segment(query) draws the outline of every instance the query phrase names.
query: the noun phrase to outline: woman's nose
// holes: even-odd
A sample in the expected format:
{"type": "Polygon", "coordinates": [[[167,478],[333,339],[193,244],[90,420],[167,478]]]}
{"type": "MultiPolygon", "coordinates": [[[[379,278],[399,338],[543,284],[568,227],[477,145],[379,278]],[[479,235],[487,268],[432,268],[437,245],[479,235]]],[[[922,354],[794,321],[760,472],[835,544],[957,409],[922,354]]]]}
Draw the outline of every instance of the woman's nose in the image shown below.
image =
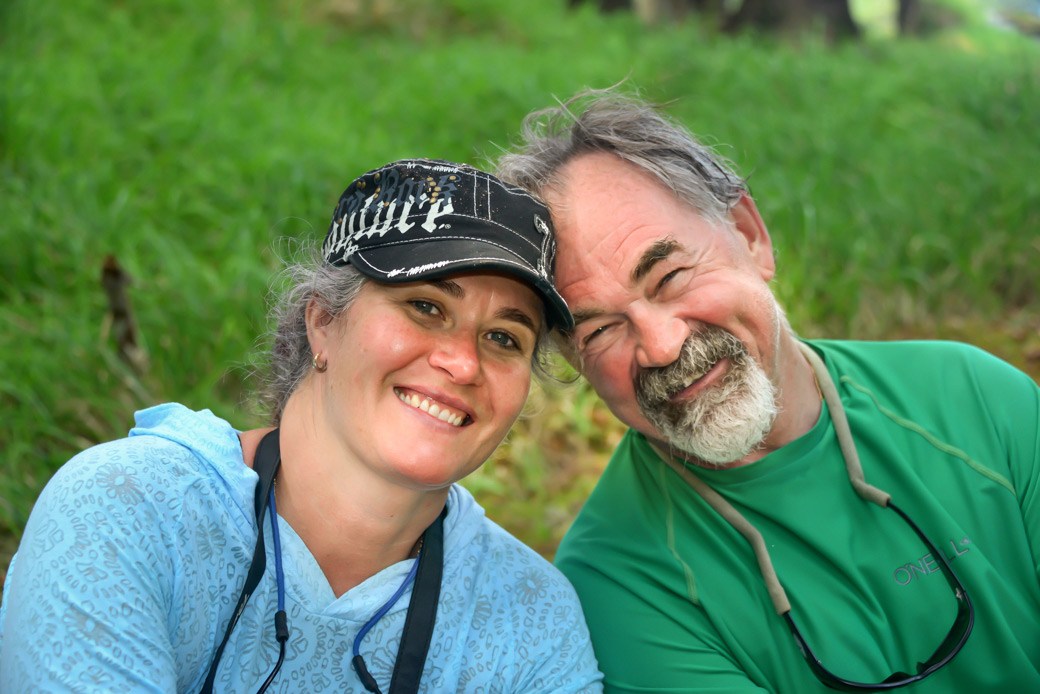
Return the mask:
{"type": "Polygon", "coordinates": [[[476,336],[469,334],[460,333],[439,336],[430,353],[429,362],[433,367],[445,371],[455,383],[471,383],[477,380],[481,372],[480,356],[476,336]]]}

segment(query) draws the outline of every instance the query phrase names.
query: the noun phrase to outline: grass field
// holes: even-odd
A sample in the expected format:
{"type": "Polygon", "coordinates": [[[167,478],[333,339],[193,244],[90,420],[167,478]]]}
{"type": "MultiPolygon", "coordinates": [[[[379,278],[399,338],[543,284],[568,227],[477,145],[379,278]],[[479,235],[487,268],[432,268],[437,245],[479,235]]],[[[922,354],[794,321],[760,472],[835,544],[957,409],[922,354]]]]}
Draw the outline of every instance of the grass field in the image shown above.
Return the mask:
{"type": "MultiPolygon", "coordinates": [[[[169,399],[212,410],[243,428],[260,423],[249,405],[251,355],[264,344],[266,287],[293,240],[321,238],[338,195],[354,175],[396,157],[429,156],[482,163],[512,142],[523,114],[586,86],[603,87],[625,79],[717,146],[746,175],[780,253],[776,288],[796,328],[805,336],[948,337],[974,342],[1040,376],[1040,44],[972,23],[917,40],[880,38],[834,47],[809,39],[787,44],[760,37],[721,38],[696,21],[648,29],[626,14],[600,16],[588,8],[568,13],[562,0],[418,2],[189,0],[101,3],[88,0],[9,0],[0,7],[0,406],[5,420],[0,430],[0,532],[16,538],[41,487],[57,467],[83,446],[125,435],[135,409],[169,399]],[[109,255],[125,270],[145,361],[136,369],[118,356],[100,275],[109,255]]],[[[620,435],[620,427],[581,384],[536,393],[525,417],[491,463],[467,481],[495,519],[549,556],[620,435]]]]}

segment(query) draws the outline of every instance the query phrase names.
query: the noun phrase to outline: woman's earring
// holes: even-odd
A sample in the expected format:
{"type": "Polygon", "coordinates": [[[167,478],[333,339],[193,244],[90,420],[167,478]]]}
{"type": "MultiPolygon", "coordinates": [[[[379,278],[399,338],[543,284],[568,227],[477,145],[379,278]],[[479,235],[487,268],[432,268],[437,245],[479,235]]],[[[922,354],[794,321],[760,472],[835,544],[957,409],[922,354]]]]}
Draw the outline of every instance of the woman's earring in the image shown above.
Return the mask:
{"type": "Polygon", "coordinates": [[[312,365],[315,371],[319,373],[323,373],[327,371],[328,365],[327,358],[319,363],[319,359],[322,355],[321,351],[313,355],[312,361],[312,365]]]}

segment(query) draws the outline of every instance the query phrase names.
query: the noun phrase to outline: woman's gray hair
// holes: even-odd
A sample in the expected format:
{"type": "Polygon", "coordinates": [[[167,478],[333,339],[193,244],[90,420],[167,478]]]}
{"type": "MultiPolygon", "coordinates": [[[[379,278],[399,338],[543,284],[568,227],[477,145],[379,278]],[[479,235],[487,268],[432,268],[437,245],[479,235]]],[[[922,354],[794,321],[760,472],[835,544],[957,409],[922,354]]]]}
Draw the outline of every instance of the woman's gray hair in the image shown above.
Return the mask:
{"type": "Polygon", "coordinates": [[[272,425],[278,426],[287,401],[311,368],[313,356],[307,334],[306,313],[308,306],[313,299],[326,314],[335,319],[350,307],[367,279],[352,266],[333,266],[325,262],[317,245],[302,248],[294,260],[289,262],[276,279],[275,286],[286,286],[283,292],[271,291],[275,296],[270,313],[270,324],[274,326],[269,357],[259,392],[260,403],[270,416],[272,425]]]}
{"type": "MultiPolygon", "coordinates": [[[[306,311],[311,301],[315,300],[319,308],[334,320],[350,308],[365,283],[371,281],[350,265],[334,266],[325,261],[318,245],[302,248],[277,277],[273,286],[286,288],[282,291],[272,289],[273,296],[269,324],[274,325],[270,352],[265,364],[258,369],[261,382],[258,392],[258,400],[273,426],[278,426],[288,400],[312,367],[313,355],[307,334],[306,311]]],[[[551,358],[547,347],[549,338],[543,314],[543,326],[533,354],[532,369],[540,378],[550,376],[551,358]]]]}
{"type": "Polygon", "coordinates": [[[498,177],[545,199],[547,191],[562,184],[558,174],[561,167],[580,155],[596,152],[611,153],[649,173],[710,221],[725,223],[728,213],[747,190],[746,182],[734,172],[726,160],[698,141],[685,127],[665,116],[648,102],[610,90],[586,90],[554,107],[533,112],[524,119],[521,132],[522,140],[517,151],[504,154],[498,160],[495,172],[498,177]]]}

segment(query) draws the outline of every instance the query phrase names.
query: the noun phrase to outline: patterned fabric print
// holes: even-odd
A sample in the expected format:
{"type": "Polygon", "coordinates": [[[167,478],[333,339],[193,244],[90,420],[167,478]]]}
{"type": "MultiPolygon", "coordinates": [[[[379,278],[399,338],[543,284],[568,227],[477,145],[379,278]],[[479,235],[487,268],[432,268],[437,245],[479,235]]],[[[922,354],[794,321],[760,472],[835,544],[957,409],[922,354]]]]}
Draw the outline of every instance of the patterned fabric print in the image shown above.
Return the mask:
{"type": "MultiPolygon", "coordinates": [[[[0,613],[0,691],[198,691],[245,579],[256,536],[251,506],[256,475],[242,464],[237,437],[228,424],[206,412],[195,413],[175,404],[141,411],[130,438],[91,448],[59,470],[38,501],[9,572],[0,613]]],[[[445,527],[445,572],[434,635],[421,684],[428,691],[560,692],[601,691],[600,677],[574,590],[553,567],[490,521],[464,488],[452,487],[445,527]]],[[[336,599],[313,557],[288,525],[281,521],[290,632],[285,663],[270,691],[364,691],[350,665],[352,640],[360,628],[397,588],[412,562],[399,562],[336,599]]],[[[268,571],[251,599],[227,647],[217,679],[217,691],[255,691],[273,666],[278,651],[272,622],[277,599],[273,571],[268,571]]],[[[409,591],[366,637],[360,646],[368,667],[384,689],[389,685],[409,598],[409,591]]],[[[268,567],[273,567],[273,551],[268,541],[268,567]]]]}

